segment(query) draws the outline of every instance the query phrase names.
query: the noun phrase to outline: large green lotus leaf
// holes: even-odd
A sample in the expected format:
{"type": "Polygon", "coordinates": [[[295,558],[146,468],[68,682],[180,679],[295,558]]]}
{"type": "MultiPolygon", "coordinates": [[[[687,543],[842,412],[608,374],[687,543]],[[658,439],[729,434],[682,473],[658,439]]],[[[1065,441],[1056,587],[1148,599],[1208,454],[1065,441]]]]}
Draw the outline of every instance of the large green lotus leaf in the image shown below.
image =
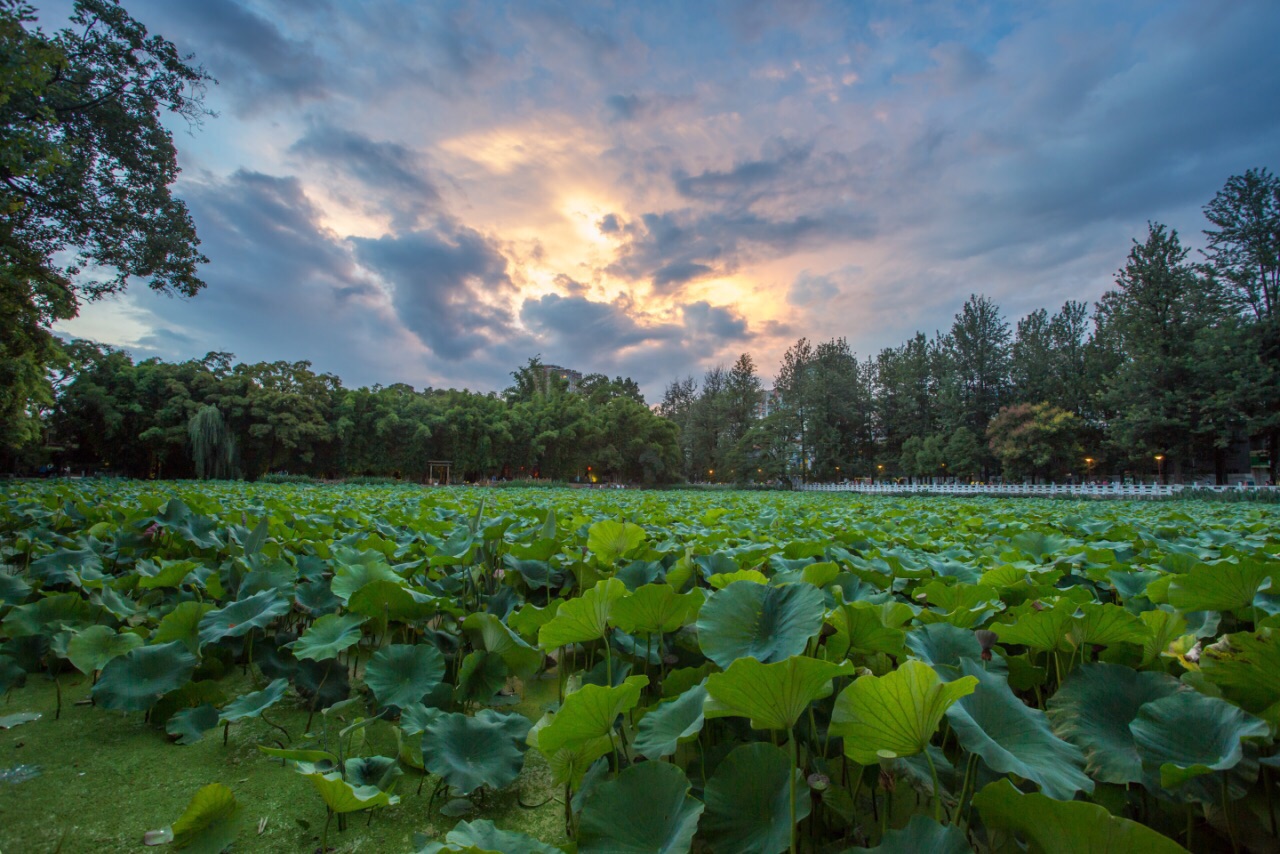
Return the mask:
{"type": "Polygon", "coordinates": [[[587,801],[582,811],[579,828],[578,851],[582,854],[682,854],[689,851],[704,804],[690,796],[690,784],[683,771],[671,764],[662,762],[645,762],[626,769],[614,779],[601,784],[587,801]]]}
{"type": "Polygon", "coordinates": [[[512,554],[503,554],[503,562],[505,567],[517,573],[531,589],[548,589],[554,586],[559,586],[563,579],[561,574],[552,571],[547,559],[521,559],[512,554]]]}
{"type": "Polygon", "coordinates": [[[198,566],[197,562],[185,560],[173,561],[159,560],[154,563],[147,561],[140,561],[137,567],[138,579],[138,586],[144,589],[175,588],[180,587],[185,578],[198,566]]]}
{"type": "Polygon", "coordinates": [[[1205,648],[1200,659],[1200,667],[1205,679],[1220,690],[1223,696],[1255,714],[1262,714],[1280,701],[1280,632],[1264,630],[1256,633],[1240,633],[1227,635],[1219,642],[1205,648]]]}
{"type": "Polygon", "coordinates": [[[830,613],[828,621],[837,633],[827,641],[828,648],[843,655],[883,653],[901,655],[906,633],[899,628],[884,625],[882,606],[862,602],[844,604],[830,613]]]}
{"type": "Polygon", "coordinates": [[[977,689],[947,710],[950,723],[964,749],[981,757],[991,769],[1001,774],[1012,773],[1036,782],[1048,796],[1060,799],[1071,799],[1076,791],[1093,792],[1094,782],[1083,773],[1084,756],[1080,749],[1054,736],[1043,712],[1028,707],[1014,695],[1004,677],[984,670],[971,660],[961,660],[962,672],[979,680],[977,689]]]}
{"type": "Polygon", "coordinates": [[[855,668],[852,662],[846,661],[838,664],[797,655],[771,664],[765,664],[753,658],[740,658],[733,662],[726,671],[709,675],[706,682],[708,698],[703,711],[706,717],[740,716],[749,718],[752,728],[790,730],[814,700],[831,695],[833,677],[852,674],[855,668]]]}
{"type": "Polygon", "coordinates": [[[1077,605],[1073,602],[1065,601],[1040,611],[1032,610],[1021,614],[1014,623],[997,623],[990,626],[1002,643],[1024,645],[1038,651],[1057,650],[1067,650],[1066,635],[1073,625],[1077,605]]]}
{"type": "Polygon", "coordinates": [[[523,679],[528,679],[541,667],[544,661],[543,653],[531,646],[515,633],[494,614],[486,613],[474,613],[467,616],[463,623],[464,630],[478,637],[484,649],[501,657],[510,672],[523,679]]]}
{"type": "Polygon", "coordinates": [[[507,624],[527,641],[536,640],[541,627],[555,618],[562,599],[552,599],[547,605],[540,607],[527,603],[507,616],[507,624]]]}
{"type": "Polygon", "coordinates": [[[158,833],[163,841],[171,841],[175,848],[199,854],[219,854],[234,842],[240,829],[241,810],[231,790],[222,784],[213,783],[203,787],[194,795],[183,813],[170,828],[147,834],[149,838],[158,833]]]}
{"type": "Polygon", "coordinates": [[[216,707],[226,703],[226,695],[219,683],[212,680],[200,680],[186,683],[179,688],[168,693],[151,707],[148,718],[152,724],[162,724],[179,711],[206,704],[216,707]]]}
{"type": "Polygon", "coordinates": [[[15,659],[7,655],[0,655],[0,696],[4,695],[11,689],[25,684],[26,672],[15,659]]]}
{"type": "Polygon", "coordinates": [[[287,679],[280,678],[272,681],[266,688],[240,696],[221,709],[219,723],[223,724],[247,718],[256,717],[282,699],[289,685],[287,679]]]}
{"type": "MultiPolygon", "coordinates": [[[[982,647],[973,632],[948,623],[933,623],[908,632],[905,641],[907,647],[921,660],[932,667],[944,678],[954,678],[960,675],[960,660],[966,658],[976,661],[981,661],[982,647]]],[[[995,656],[983,666],[988,670],[1002,672],[1008,669],[1007,660],[1001,656],[995,656]]]]}
{"type": "Polygon", "coordinates": [[[445,671],[445,661],[443,655],[432,645],[423,643],[415,645],[399,644],[390,645],[378,651],[370,660],[365,671],[365,680],[380,705],[405,707],[422,701],[423,697],[442,681],[445,671]]]}
{"type": "Polygon", "coordinates": [[[86,675],[91,675],[94,671],[99,670],[109,661],[133,649],[143,645],[143,639],[132,632],[118,633],[105,625],[92,626],[77,633],[69,640],[67,647],[67,657],[76,668],[86,675]]]}
{"type": "Polygon", "coordinates": [[[422,738],[423,759],[426,769],[439,776],[449,785],[465,795],[482,786],[498,789],[510,784],[519,776],[523,763],[524,741],[531,727],[528,719],[518,714],[501,714],[486,708],[472,717],[459,713],[442,714],[429,724],[422,738]]]}
{"type": "Polygon", "coordinates": [[[532,727],[527,738],[527,744],[539,750],[545,756],[552,775],[553,786],[568,785],[576,791],[584,776],[596,760],[608,753],[617,745],[606,735],[583,742],[574,742],[571,746],[549,751],[543,749],[540,741],[541,733],[554,719],[553,715],[547,713],[532,727]]]}
{"type": "Polygon", "coordinates": [[[55,634],[60,631],[67,630],[75,631],[96,624],[103,616],[103,607],[90,604],[78,591],[47,596],[26,604],[12,608],[0,626],[9,638],[16,638],[55,634]]]}
{"type": "Polygon", "coordinates": [[[200,645],[199,634],[199,625],[204,616],[215,607],[212,603],[189,601],[178,604],[171,612],[161,618],[150,640],[152,644],[156,644],[180,641],[194,654],[198,654],[200,645]]]}
{"type": "Polygon", "coordinates": [[[304,774],[313,784],[328,808],[336,813],[347,813],[380,806],[387,806],[399,803],[399,798],[373,786],[353,786],[344,780],[339,772],[304,774]]]}
{"type": "Polygon", "coordinates": [[[1265,580],[1280,569],[1280,564],[1245,558],[1238,563],[1225,561],[1213,564],[1200,564],[1187,573],[1176,576],[1168,587],[1168,603],[1184,612],[1201,611],[1235,611],[1249,606],[1265,580]]]}
{"type": "Polygon", "coordinates": [[[329,614],[319,618],[296,640],[283,646],[292,650],[295,658],[300,659],[325,660],[333,658],[343,651],[359,642],[362,636],[360,627],[364,624],[366,618],[349,614],[343,615],[329,614]]]}
{"type": "Polygon", "coordinates": [[[182,709],[171,715],[165,724],[166,732],[180,745],[189,745],[201,740],[205,732],[217,726],[219,722],[219,712],[211,703],[204,703],[197,706],[182,709]]]}
{"type": "Polygon", "coordinates": [[[368,583],[376,581],[386,581],[403,586],[405,581],[390,566],[383,555],[374,551],[354,552],[348,549],[337,549],[333,558],[338,565],[330,584],[331,592],[345,604],[354,593],[368,583]]]}
{"type": "Polygon", "coordinates": [[[605,520],[594,524],[589,528],[587,548],[602,564],[613,564],[625,554],[643,543],[645,536],[644,528],[631,523],[612,520],[605,520]]]}
{"type": "Polygon", "coordinates": [[[560,849],[519,832],[498,829],[491,820],[482,819],[471,822],[461,821],[445,837],[446,843],[460,849],[472,849],[487,852],[491,851],[503,854],[563,854],[560,849]]]}
{"type": "Polygon", "coordinates": [[[219,549],[224,545],[216,534],[217,524],[216,520],[191,511],[182,500],[175,497],[169,500],[163,512],[150,520],[159,526],[170,531],[200,549],[212,548],[219,549]]]}
{"type": "Polygon", "coordinates": [[[973,801],[987,827],[1014,831],[1024,837],[1036,854],[1170,854],[1186,851],[1181,846],[1151,828],[1130,820],[1113,816],[1102,806],[1081,801],[1056,800],[1038,793],[1021,794],[1007,778],[989,784],[974,796],[973,801]]]}
{"type": "Polygon", "coordinates": [[[377,620],[408,622],[430,618],[439,610],[436,598],[407,588],[402,581],[378,579],[364,584],[349,597],[346,604],[349,611],[377,620]]]}
{"type": "Polygon", "coordinates": [[[961,698],[973,692],[979,680],[969,675],[951,682],[943,682],[930,666],[915,660],[908,660],[899,668],[880,677],[864,676],[857,679],[837,696],[831,719],[830,734],[843,737],[845,754],[860,764],[873,765],[883,758],[912,756],[925,750],[948,708],[961,698]]]}
{"type": "Polygon", "coordinates": [[[717,591],[737,581],[747,581],[758,584],[764,585],[769,583],[769,578],[761,571],[754,569],[738,569],[732,572],[712,574],[707,580],[709,585],[717,591]]]}
{"type": "Polygon", "coordinates": [[[287,614],[292,604],[275,589],[263,591],[233,603],[224,608],[206,613],[201,619],[199,625],[199,639],[202,646],[225,638],[242,636],[255,629],[264,628],[277,618],[287,614]]]}
{"type": "Polygon", "coordinates": [[[1097,663],[1083,665],[1072,673],[1047,704],[1047,714],[1056,734],[1080,748],[1085,756],[1087,774],[1102,782],[1121,784],[1141,781],[1143,773],[1141,759],[1129,727],[1143,705],[1171,694],[1180,688],[1178,681],[1165,673],[1135,671],[1120,665],[1097,663]]]}
{"type": "Polygon", "coordinates": [[[467,654],[458,670],[455,689],[453,693],[455,701],[462,703],[473,702],[484,704],[491,704],[495,694],[504,687],[509,671],[503,659],[498,654],[479,649],[467,654]]]}
{"type": "Polygon", "coordinates": [[[610,733],[618,716],[632,708],[638,703],[641,691],[650,681],[644,676],[630,676],[622,684],[612,687],[588,684],[567,696],[551,722],[540,731],[538,747],[544,754],[549,755],[562,748],[580,745],[610,733]]]}
{"type": "Polygon", "coordinates": [[[735,748],[718,766],[707,782],[704,791],[705,813],[700,824],[702,835],[717,854],[777,854],[789,847],[792,828],[791,790],[795,791],[794,816],[797,823],[809,815],[812,801],[801,771],[793,769],[787,752],[768,743],[754,743],[735,748]]]}
{"type": "Polygon", "coordinates": [[[568,644],[597,640],[605,637],[612,608],[615,602],[628,594],[625,585],[617,578],[609,578],[600,581],[577,598],[563,602],[559,607],[554,618],[540,627],[538,631],[538,644],[544,650],[549,651],[568,644]]]}
{"type": "Polygon", "coordinates": [[[17,606],[25,601],[33,588],[18,576],[0,572],[0,605],[17,606]]]}
{"type": "Polygon", "coordinates": [[[175,641],[167,644],[139,647],[109,661],[103,668],[99,679],[92,689],[92,695],[97,705],[108,709],[124,711],[145,711],[167,693],[180,687],[189,681],[197,663],[197,658],[187,650],[183,644],[175,641]]]}
{"type": "Polygon", "coordinates": [[[1129,726],[1143,764],[1151,772],[1158,772],[1159,786],[1173,790],[1192,778],[1215,771],[1225,771],[1234,767],[1244,758],[1242,738],[1267,738],[1271,731],[1266,723],[1224,700],[1189,691],[1180,691],[1143,705],[1129,726]]]}
{"type": "Polygon", "coordinates": [[[70,585],[81,586],[81,576],[100,578],[103,566],[101,556],[91,548],[79,549],[60,548],[52,553],[32,561],[28,571],[30,577],[40,580],[46,587],[50,585],[70,585]]]}
{"type": "Polygon", "coordinates": [[[635,589],[630,595],[615,602],[611,616],[612,624],[630,634],[663,634],[673,632],[694,621],[705,600],[705,593],[699,587],[681,595],[669,584],[646,584],[635,589]]]}
{"type": "Polygon", "coordinates": [[[679,744],[697,736],[704,726],[704,702],[708,696],[704,682],[687,690],[672,700],[667,701],[649,710],[639,723],[634,745],[636,751],[641,755],[653,760],[675,753],[679,744]]]}
{"type": "Polygon", "coordinates": [[[396,780],[404,773],[395,758],[380,756],[348,758],[344,763],[345,779],[355,787],[372,786],[384,791],[391,791],[396,780]]]}
{"type": "Polygon", "coordinates": [[[1139,616],[1150,632],[1143,642],[1143,657],[1140,665],[1145,668],[1154,665],[1164,667],[1160,655],[1167,650],[1170,644],[1186,632],[1187,624],[1184,618],[1175,612],[1162,607],[1144,612],[1139,616]]]}
{"type": "Polygon", "coordinates": [[[1067,636],[1068,642],[1077,647],[1083,644],[1106,646],[1125,642],[1142,644],[1149,636],[1149,629],[1141,619],[1120,606],[1108,603],[1085,603],[1080,606],[1078,615],[1067,636]]]}
{"type": "Polygon", "coordinates": [[[1038,531],[1027,531],[1010,538],[1010,544],[1031,558],[1038,563],[1044,562],[1073,545],[1078,545],[1077,541],[1055,534],[1048,534],[1038,531]]]}
{"type": "Polygon", "coordinates": [[[697,619],[698,641],[703,653],[724,670],[738,658],[751,657],[766,663],[776,662],[804,652],[810,638],[821,629],[825,610],[823,593],[807,583],[789,584],[778,588],[741,580],[712,595],[703,606],[697,619]]]}
{"type": "Polygon", "coordinates": [[[917,814],[912,817],[905,828],[888,831],[882,839],[880,845],[870,849],[849,849],[845,854],[856,852],[870,854],[919,854],[924,851],[933,854],[969,854],[972,850],[963,831],[954,824],[942,825],[927,816],[917,814]]]}

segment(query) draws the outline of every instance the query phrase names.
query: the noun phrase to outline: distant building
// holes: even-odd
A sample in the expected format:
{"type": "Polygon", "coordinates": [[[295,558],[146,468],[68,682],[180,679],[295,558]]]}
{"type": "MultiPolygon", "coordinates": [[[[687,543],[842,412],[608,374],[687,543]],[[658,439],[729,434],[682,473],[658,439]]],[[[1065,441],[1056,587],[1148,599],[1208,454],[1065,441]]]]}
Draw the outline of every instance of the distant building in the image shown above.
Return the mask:
{"type": "Polygon", "coordinates": [[[556,376],[567,383],[567,391],[577,393],[583,376],[581,372],[556,365],[545,364],[541,366],[545,385],[549,387],[549,381],[552,376],[556,376]]]}
{"type": "Polygon", "coordinates": [[[781,402],[781,396],[777,388],[761,390],[755,409],[755,414],[757,418],[765,418],[777,409],[781,402]]]}

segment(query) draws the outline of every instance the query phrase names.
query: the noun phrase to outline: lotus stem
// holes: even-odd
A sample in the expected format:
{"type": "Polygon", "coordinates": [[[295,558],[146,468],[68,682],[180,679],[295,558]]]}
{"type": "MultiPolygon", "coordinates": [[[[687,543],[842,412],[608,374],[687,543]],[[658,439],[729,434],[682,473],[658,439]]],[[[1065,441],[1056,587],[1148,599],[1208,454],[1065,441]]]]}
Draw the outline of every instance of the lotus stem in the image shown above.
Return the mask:
{"type": "Polygon", "coordinates": [[[798,766],[795,732],[791,730],[788,738],[790,761],[789,788],[790,830],[790,854],[796,854],[797,848],[796,831],[795,778],[798,766]]]}
{"type": "Polygon", "coordinates": [[[1229,792],[1226,772],[1222,772],[1221,778],[1222,782],[1222,805],[1224,821],[1226,826],[1232,849],[1233,854],[1239,854],[1239,844],[1236,838],[1233,819],[1231,815],[1230,808],[1229,792]]]}
{"type": "Polygon", "coordinates": [[[1262,773],[1269,817],[1271,834],[1277,837],[1277,823],[1272,791],[1272,782],[1269,768],[1263,765],[1262,773]]]}
{"type": "Polygon", "coordinates": [[[327,836],[330,824],[334,814],[332,810],[326,807],[326,811],[327,815],[326,820],[322,834],[322,841],[321,850],[322,854],[327,854],[328,849],[327,842],[327,836]]]}
{"type": "Polygon", "coordinates": [[[223,743],[224,747],[228,745],[229,731],[229,726],[230,722],[229,721],[224,724],[224,736],[223,743]]]}
{"type": "Polygon", "coordinates": [[[941,810],[942,797],[936,765],[926,744],[924,752],[927,761],[931,771],[933,786],[934,814],[935,821],[942,824],[941,810]]]}
{"type": "Polygon", "coordinates": [[[264,722],[283,733],[287,740],[291,742],[291,737],[286,728],[268,719],[264,710],[259,716],[264,722]]]}

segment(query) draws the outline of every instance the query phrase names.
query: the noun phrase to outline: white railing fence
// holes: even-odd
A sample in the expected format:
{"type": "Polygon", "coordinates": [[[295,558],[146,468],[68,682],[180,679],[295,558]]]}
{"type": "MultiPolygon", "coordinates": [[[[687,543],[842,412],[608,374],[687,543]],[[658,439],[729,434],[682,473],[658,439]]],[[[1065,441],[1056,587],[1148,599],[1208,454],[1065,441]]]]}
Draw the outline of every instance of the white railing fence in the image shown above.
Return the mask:
{"type": "Polygon", "coordinates": [[[1044,484],[1039,485],[1019,484],[951,484],[833,483],[829,484],[802,484],[799,488],[804,491],[897,495],[913,494],[965,495],[1030,496],[1069,496],[1099,498],[1120,498],[1137,499],[1170,497],[1185,490],[1220,492],[1261,492],[1274,493],[1280,486],[1212,486],[1169,484],[1090,484],[1068,485],[1044,484]]]}

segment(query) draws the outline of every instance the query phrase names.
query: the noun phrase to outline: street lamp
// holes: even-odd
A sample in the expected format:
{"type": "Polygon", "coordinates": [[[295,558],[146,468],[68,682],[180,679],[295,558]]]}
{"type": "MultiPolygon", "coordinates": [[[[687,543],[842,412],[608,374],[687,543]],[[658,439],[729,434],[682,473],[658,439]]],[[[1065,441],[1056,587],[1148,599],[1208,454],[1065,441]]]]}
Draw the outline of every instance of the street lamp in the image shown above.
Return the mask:
{"type": "Polygon", "coordinates": [[[1086,467],[1086,478],[1091,480],[1093,467],[1095,460],[1091,457],[1085,457],[1086,467]]]}
{"type": "Polygon", "coordinates": [[[1161,454],[1156,454],[1154,458],[1158,465],[1158,479],[1161,483],[1163,482],[1162,467],[1163,460],[1165,459],[1165,455],[1161,454]]]}

